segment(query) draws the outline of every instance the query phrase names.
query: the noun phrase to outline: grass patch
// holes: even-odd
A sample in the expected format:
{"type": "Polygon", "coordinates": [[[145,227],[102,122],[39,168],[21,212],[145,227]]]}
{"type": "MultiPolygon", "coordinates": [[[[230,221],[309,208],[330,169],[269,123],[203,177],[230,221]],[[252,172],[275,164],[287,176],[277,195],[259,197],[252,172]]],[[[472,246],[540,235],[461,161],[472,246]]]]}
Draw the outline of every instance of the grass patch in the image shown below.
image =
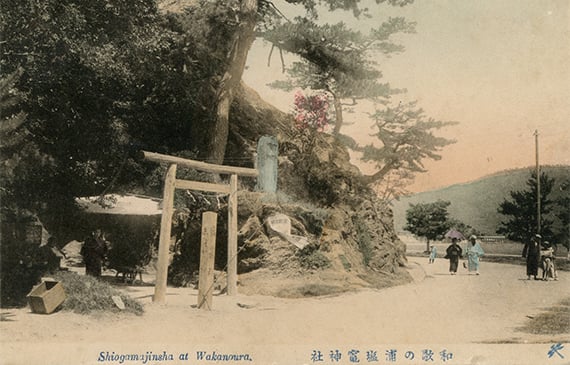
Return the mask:
{"type": "Polygon", "coordinates": [[[557,305],[547,309],[547,311],[539,314],[533,318],[521,329],[522,331],[534,334],[546,334],[550,335],[561,334],[566,334],[570,333],[570,297],[563,300],[557,305]]]}
{"type": "Polygon", "coordinates": [[[365,274],[359,274],[358,277],[370,284],[373,288],[378,289],[387,288],[406,284],[412,282],[413,280],[409,273],[407,271],[400,268],[397,268],[395,273],[388,273],[378,272],[370,270],[365,274]]]}
{"type": "Polygon", "coordinates": [[[81,314],[89,314],[95,312],[110,312],[114,313],[125,312],[142,315],[144,311],[142,304],[116,289],[107,283],[90,276],[83,276],[75,273],[62,271],[55,274],[53,278],[61,282],[66,294],[66,298],[62,306],[62,310],[72,311],[81,314]],[[125,305],[125,310],[120,310],[112,300],[112,296],[119,296],[125,305]]]}
{"type": "Polygon", "coordinates": [[[278,297],[289,298],[317,297],[338,294],[348,291],[347,289],[342,287],[338,286],[316,283],[310,283],[303,285],[284,289],[280,291],[277,295],[278,297]]]}
{"type": "Polygon", "coordinates": [[[309,284],[299,288],[299,292],[300,292],[302,296],[306,297],[319,296],[329,295],[343,292],[342,288],[336,286],[320,284],[309,284]]]}

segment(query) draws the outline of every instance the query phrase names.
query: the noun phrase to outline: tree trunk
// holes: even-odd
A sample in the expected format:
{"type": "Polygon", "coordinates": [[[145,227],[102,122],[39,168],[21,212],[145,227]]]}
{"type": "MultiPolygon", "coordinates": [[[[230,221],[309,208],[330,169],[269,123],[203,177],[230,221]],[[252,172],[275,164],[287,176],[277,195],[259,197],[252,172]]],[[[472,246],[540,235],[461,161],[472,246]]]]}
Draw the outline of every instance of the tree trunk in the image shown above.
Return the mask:
{"type": "Polygon", "coordinates": [[[335,119],[336,117],[333,133],[333,135],[339,135],[343,122],[342,106],[340,98],[338,98],[333,92],[333,100],[335,111],[335,119]]]}
{"type": "Polygon", "coordinates": [[[363,182],[368,185],[373,183],[381,179],[393,168],[392,164],[386,164],[382,169],[371,175],[367,175],[363,176],[363,182]]]}
{"type": "Polygon", "coordinates": [[[257,4],[257,0],[242,0],[240,7],[240,23],[232,37],[231,45],[228,56],[227,68],[222,77],[215,101],[216,105],[216,116],[208,146],[208,160],[212,163],[222,164],[224,160],[229,130],[229,110],[241,80],[244,71],[248,53],[255,37],[254,29],[256,24],[257,4]]]}

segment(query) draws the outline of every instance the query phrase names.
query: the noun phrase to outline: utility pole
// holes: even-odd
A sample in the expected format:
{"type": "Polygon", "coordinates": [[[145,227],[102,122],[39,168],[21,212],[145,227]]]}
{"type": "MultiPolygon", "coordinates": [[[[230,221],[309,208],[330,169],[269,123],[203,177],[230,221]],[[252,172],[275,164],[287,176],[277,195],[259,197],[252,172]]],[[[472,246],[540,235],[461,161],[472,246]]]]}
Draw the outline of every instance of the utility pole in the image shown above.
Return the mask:
{"type": "Polygon", "coordinates": [[[539,152],[538,136],[539,136],[538,130],[535,130],[534,134],[535,138],[535,145],[536,163],[536,167],[537,189],[537,233],[540,234],[541,232],[541,196],[540,175],[539,152]]]}

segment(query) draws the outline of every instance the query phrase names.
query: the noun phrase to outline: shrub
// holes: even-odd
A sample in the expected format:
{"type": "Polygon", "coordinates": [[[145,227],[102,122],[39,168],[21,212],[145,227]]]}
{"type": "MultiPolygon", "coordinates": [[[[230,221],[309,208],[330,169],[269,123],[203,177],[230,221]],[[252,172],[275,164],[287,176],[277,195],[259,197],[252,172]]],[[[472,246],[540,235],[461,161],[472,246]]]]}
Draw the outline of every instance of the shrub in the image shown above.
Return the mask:
{"type": "Polygon", "coordinates": [[[303,209],[298,209],[295,214],[301,219],[304,225],[309,232],[318,236],[321,236],[323,228],[326,221],[330,215],[330,210],[323,208],[318,208],[309,204],[307,210],[303,209]]]}
{"type": "Polygon", "coordinates": [[[312,245],[308,245],[297,253],[297,256],[301,265],[304,269],[322,269],[330,267],[331,263],[329,259],[321,252],[315,249],[312,245]]]}

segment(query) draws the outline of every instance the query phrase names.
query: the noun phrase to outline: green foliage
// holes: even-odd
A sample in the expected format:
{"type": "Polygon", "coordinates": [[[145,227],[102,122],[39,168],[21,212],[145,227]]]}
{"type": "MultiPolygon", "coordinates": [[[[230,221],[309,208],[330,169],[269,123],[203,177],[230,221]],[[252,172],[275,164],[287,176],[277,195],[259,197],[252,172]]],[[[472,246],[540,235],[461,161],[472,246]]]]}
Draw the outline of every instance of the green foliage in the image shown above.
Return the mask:
{"type": "Polygon", "coordinates": [[[98,312],[107,312],[114,313],[125,312],[138,315],[142,315],[144,311],[142,304],[116,289],[107,283],[90,276],[84,276],[69,272],[59,272],[52,277],[61,282],[66,294],[66,298],[62,305],[62,310],[72,311],[81,314],[90,314],[98,312]],[[113,296],[119,296],[126,307],[123,311],[116,306],[112,299],[113,296]]]}
{"type": "Polygon", "coordinates": [[[448,201],[437,200],[439,201],[423,204],[410,204],[409,208],[406,212],[406,217],[407,223],[404,229],[412,233],[417,236],[426,238],[428,242],[443,236],[450,229],[450,223],[448,219],[448,213],[447,209],[451,202],[448,201]]]}
{"type": "Polygon", "coordinates": [[[363,161],[375,163],[378,171],[367,178],[371,182],[381,180],[388,172],[395,170],[404,170],[412,173],[425,172],[422,161],[426,159],[438,160],[442,158],[438,153],[444,147],[456,141],[435,136],[433,132],[442,128],[456,124],[456,122],[445,122],[426,117],[422,109],[416,107],[416,101],[394,107],[388,107],[384,110],[377,110],[371,117],[375,122],[375,127],[379,130],[374,134],[382,144],[381,148],[370,144],[363,149],[363,161]]]}
{"type": "Polygon", "coordinates": [[[320,251],[311,245],[309,245],[304,248],[296,253],[302,268],[309,270],[315,269],[315,270],[328,268],[331,264],[330,260],[320,251]]]}
{"type": "MultiPolygon", "coordinates": [[[[510,200],[506,199],[499,205],[498,212],[503,215],[508,217],[508,220],[502,222],[496,233],[505,234],[509,239],[521,242],[529,242],[534,235],[539,232],[537,225],[538,220],[537,203],[537,196],[538,184],[536,172],[532,172],[530,177],[527,181],[527,190],[515,191],[510,191],[510,200]]],[[[549,197],[554,185],[554,179],[550,178],[546,173],[542,173],[540,177],[540,233],[544,240],[552,242],[553,236],[553,220],[549,218],[549,214],[552,212],[553,204],[549,197]]]]}
{"type": "MultiPolygon", "coordinates": [[[[363,8],[361,4],[362,0],[285,0],[289,3],[299,5],[304,7],[309,15],[313,17],[318,17],[318,6],[325,7],[330,11],[341,10],[348,11],[352,11],[355,17],[364,16],[369,16],[367,7],[363,8]]],[[[401,7],[413,3],[414,0],[375,0],[376,4],[389,4],[393,6],[399,6],[401,7]]],[[[262,0],[261,3],[266,4],[265,7],[270,2],[266,0],[262,0]]],[[[368,3],[364,4],[368,6],[368,3]]]]}
{"type": "Polygon", "coordinates": [[[123,1],[94,1],[86,3],[67,1],[7,1],[3,3],[3,14],[0,24],[5,41],[3,45],[2,75],[21,69],[22,73],[14,88],[23,96],[20,108],[27,114],[26,155],[13,165],[13,178],[6,182],[17,202],[24,207],[37,210],[43,203],[69,201],[75,196],[100,194],[113,180],[124,164],[131,141],[127,126],[137,118],[132,113],[132,95],[128,93],[138,91],[135,71],[144,72],[145,56],[152,54],[153,58],[164,46],[158,38],[166,32],[156,32],[156,9],[154,1],[140,1],[135,4],[123,1]]]}

